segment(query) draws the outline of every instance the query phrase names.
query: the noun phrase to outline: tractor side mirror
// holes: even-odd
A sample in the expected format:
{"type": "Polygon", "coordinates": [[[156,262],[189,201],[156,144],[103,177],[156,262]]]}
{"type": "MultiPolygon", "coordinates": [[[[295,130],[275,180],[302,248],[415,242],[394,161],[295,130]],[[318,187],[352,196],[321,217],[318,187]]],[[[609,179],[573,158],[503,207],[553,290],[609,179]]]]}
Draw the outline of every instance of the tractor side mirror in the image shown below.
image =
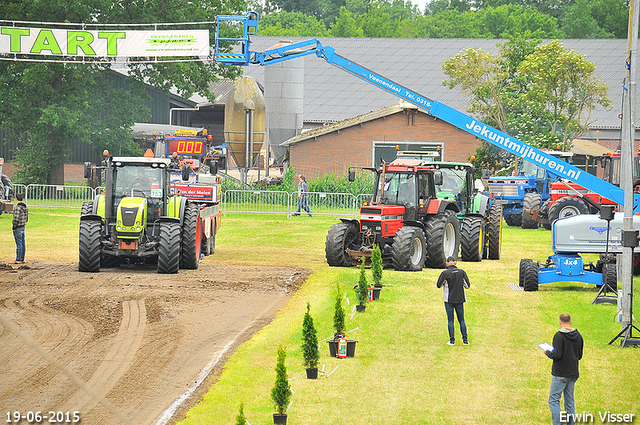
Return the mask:
{"type": "Polygon", "coordinates": [[[84,162],[84,178],[86,179],[90,179],[91,177],[91,162],[84,162]]]}
{"type": "Polygon", "coordinates": [[[354,182],[355,180],[355,170],[351,169],[349,169],[348,174],[348,181],[350,182],[354,182]]]}
{"type": "Polygon", "coordinates": [[[188,181],[190,176],[190,166],[189,166],[185,164],[182,169],[182,180],[184,181],[188,181]]]}
{"type": "Polygon", "coordinates": [[[474,187],[476,191],[480,192],[484,192],[485,188],[485,187],[481,179],[476,179],[474,182],[474,187]]]}
{"type": "Polygon", "coordinates": [[[441,171],[438,171],[434,173],[434,183],[437,187],[438,186],[443,184],[443,175],[441,171]]]}
{"type": "Polygon", "coordinates": [[[482,169],[482,179],[489,179],[491,176],[491,170],[487,169],[482,169]]]}

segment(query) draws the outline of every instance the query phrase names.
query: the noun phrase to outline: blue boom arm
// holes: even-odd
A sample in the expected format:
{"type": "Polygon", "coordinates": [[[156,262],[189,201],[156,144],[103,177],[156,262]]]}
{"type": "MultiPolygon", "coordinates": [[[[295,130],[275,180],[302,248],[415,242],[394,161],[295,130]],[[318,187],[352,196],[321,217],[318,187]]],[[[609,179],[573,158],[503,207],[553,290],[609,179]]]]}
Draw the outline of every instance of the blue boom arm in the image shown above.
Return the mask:
{"type": "MultiPolygon", "coordinates": [[[[312,39],[260,52],[250,51],[249,35],[257,33],[257,14],[250,12],[244,16],[218,16],[218,29],[221,22],[232,20],[244,20],[244,29],[243,38],[226,38],[221,40],[241,42],[242,54],[221,53],[216,39],[216,60],[221,63],[231,65],[244,65],[255,64],[266,65],[313,54],[332,65],[349,73],[422,109],[429,114],[446,122],[483,140],[531,162],[560,177],[565,178],[619,204],[624,206],[624,191],[618,187],[563,161],[553,157],[542,151],[477,120],[446,105],[428,98],[412,91],[337,54],[334,48],[322,45],[318,39],[312,39]]],[[[638,208],[640,197],[637,193],[634,197],[634,211],[638,208]]]]}

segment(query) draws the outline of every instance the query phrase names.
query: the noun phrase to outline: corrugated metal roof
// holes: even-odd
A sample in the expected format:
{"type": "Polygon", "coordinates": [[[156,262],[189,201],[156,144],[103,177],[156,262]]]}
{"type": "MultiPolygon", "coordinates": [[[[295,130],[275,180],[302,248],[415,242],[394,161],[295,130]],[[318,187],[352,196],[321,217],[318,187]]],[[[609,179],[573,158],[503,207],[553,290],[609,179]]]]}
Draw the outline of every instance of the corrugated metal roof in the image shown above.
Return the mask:
{"type": "MultiPolygon", "coordinates": [[[[498,53],[498,44],[507,41],[502,39],[385,39],[363,38],[323,38],[321,42],[336,49],[336,53],[365,67],[432,100],[436,100],[463,112],[469,107],[469,99],[456,89],[451,90],[441,84],[447,77],[442,70],[442,63],[466,48],[477,48],[487,52],[498,53]]],[[[370,84],[366,83],[314,56],[305,57],[304,122],[337,122],[396,104],[398,98],[370,84]]],[[[596,76],[607,84],[612,105],[611,110],[598,107],[592,114],[592,128],[620,128],[622,80],[627,74],[625,63],[628,45],[626,40],[586,40],[567,39],[561,40],[565,48],[583,55],[596,65],[596,76]]],[[[251,50],[264,51],[278,42],[280,37],[256,37],[252,38],[251,50]]],[[[264,84],[264,68],[258,65],[251,65],[243,68],[244,74],[255,78],[259,83],[264,84]]],[[[295,42],[309,39],[309,37],[293,37],[290,41],[295,42]]]]}

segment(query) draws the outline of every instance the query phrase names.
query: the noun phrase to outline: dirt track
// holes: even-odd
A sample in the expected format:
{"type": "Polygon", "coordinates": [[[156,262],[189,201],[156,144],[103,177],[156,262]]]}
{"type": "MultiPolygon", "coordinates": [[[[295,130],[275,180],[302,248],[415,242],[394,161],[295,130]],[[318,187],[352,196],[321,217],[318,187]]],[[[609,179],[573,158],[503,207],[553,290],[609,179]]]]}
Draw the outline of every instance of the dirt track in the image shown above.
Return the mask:
{"type": "Polygon", "coordinates": [[[121,423],[116,415],[123,415],[133,424],[163,424],[176,408],[171,423],[185,410],[172,405],[179,397],[186,398],[211,369],[215,373],[237,346],[270,321],[308,275],[307,270],[281,267],[266,267],[202,264],[197,271],[182,271],[177,275],[158,275],[153,268],[141,270],[122,267],[94,274],[78,273],[76,264],[31,262],[20,267],[0,264],[0,313],[9,325],[0,324],[0,418],[5,422],[7,412],[56,412],[79,411],[84,425],[121,423]],[[53,364],[9,328],[15,328],[29,337],[58,364],[53,364]],[[89,390],[73,380],[74,375],[88,385],[89,390]]]}

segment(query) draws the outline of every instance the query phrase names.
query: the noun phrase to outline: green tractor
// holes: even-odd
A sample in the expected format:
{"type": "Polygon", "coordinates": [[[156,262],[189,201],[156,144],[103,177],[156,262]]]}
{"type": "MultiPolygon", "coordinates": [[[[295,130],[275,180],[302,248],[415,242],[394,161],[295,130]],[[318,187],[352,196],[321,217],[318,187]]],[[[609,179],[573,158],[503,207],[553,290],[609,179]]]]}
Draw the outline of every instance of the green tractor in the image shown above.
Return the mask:
{"type": "Polygon", "coordinates": [[[200,207],[186,198],[172,193],[170,177],[171,159],[139,157],[108,157],[105,168],[105,192],[96,196],[93,201],[85,202],[82,207],[79,235],[79,272],[99,272],[100,268],[117,266],[123,261],[135,264],[157,262],[157,272],[162,273],[177,273],[180,268],[198,269],[201,252],[202,237],[200,207]]]}
{"type": "Polygon", "coordinates": [[[431,164],[442,173],[442,184],[436,186],[437,198],[455,200],[459,208],[458,216],[461,225],[460,236],[461,257],[463,261],[480,261],[487,258],[494,260],[500,259],[502,230],[502,208],[483,192],[485,188],[480,179],[474,179],[474,166],[470,163],[445,162],[441,161],[432,161],[431,164]]]}

